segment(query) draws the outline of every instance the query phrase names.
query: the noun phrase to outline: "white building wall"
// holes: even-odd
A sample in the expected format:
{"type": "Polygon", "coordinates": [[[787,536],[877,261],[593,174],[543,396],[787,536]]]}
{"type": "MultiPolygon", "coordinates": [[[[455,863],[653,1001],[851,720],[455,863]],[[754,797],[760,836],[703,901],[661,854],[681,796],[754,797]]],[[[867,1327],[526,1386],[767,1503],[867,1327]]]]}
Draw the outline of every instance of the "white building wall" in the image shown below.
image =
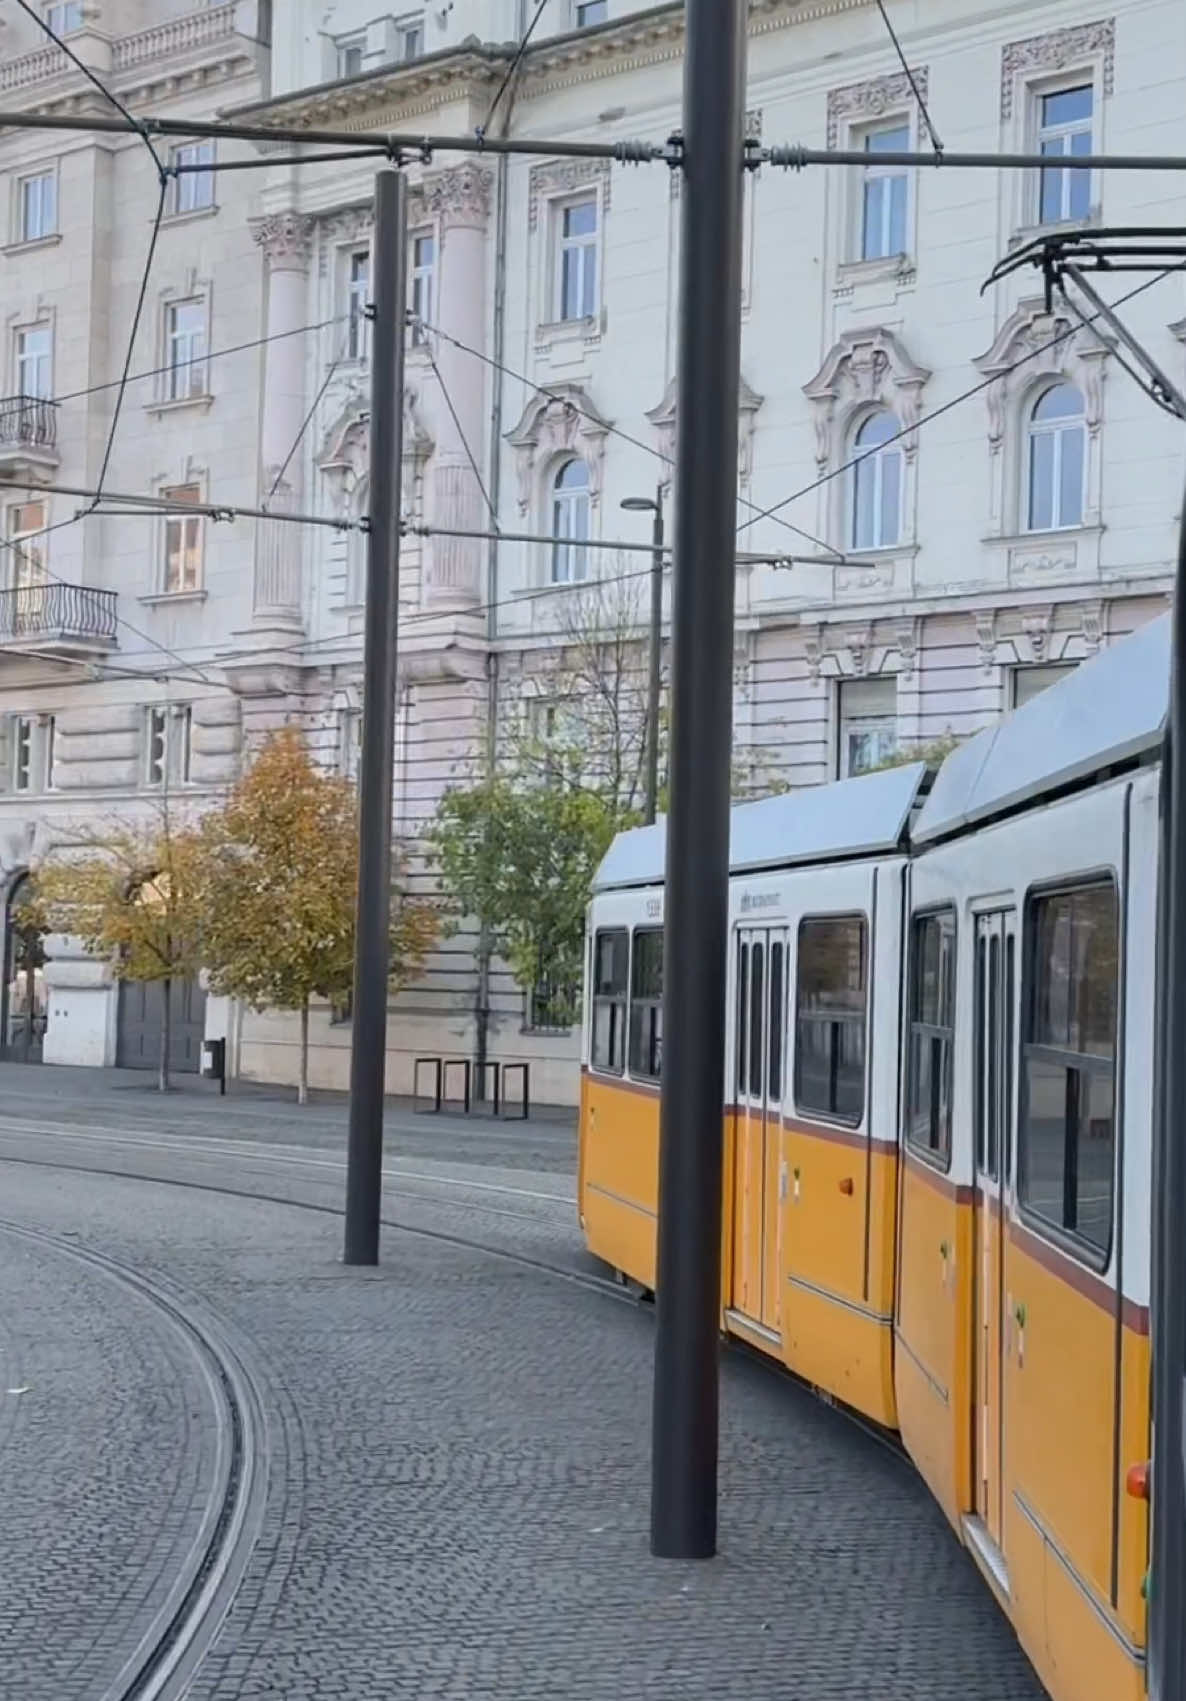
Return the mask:
{"type": "MultiPolygon", "coordinates": [[[[861,173],[840,167],[788,172],[764,165],[746,181],[739,547],[790,559],[738,566],[735,747],[757,783],[816,784],[835,774],[850,703],[877,698],[903,745],[963,737],[1009,707],[1018,669],[1078,660],[1158,610],[1170,581],[1180,497],[1179,428],[1159,414],[1088,331],[1009,373],[1006,368],[1066,325],[1043,315],[1032,271],[979,293],[991,266],[1034,230],[1034,184],[1019,173],[920,169],[909,181],[904,257],[859,260],[861,173]],[[1024,530],[1025,418],[1037,392],[1065,378],[1085,397],[1086,493],[1082,524],[1038,537],[1024,530]],[[849,460],[856,428],[876,406],[917,427],[904,439],[901,534],[883,549],[852,550],[849,460]]],[[[404,510],[415,525],[488,529],[472,453],[503,530],[551,531],[551,478],[573,453],[588,464],[594,563],[605,578],[645,572],[646,559],[613,549],[614,540],[645,542],[649,522],[618,507],[668,478],[674,436],[680,179],[666,171],[539,157],[410,161],[414,227],[437,245],[433,316],[444,334],[408,352],[404,510]],[[555,223],[574,195],[598,200],[597,299],[585,320],[557,322],[555,223]]],[[[345,351],[346,264],[369,241],[373,161],[227,174],[215,213],[163,230],[145,339],[174,291],[209,294],[212,344],[297,331],[210,373],[213,399],[162,412],[130,394],[110,477],[135,490],[194,479],[230,502],[264,497],[307,409],[319,398],[278,500],[353,522],[366,513],[368,369],[345,351]]],[[[53,571],[122,589],[121,612],[157,640],[235,688],[238,719],[203,724],[210,785],[268,727],[298,717],[326,763],[348,766],[360,706],[363,547],[358,533],[238,525],[208,529],[203,601],[153,603],[154,521],[113,519],[65,529],[51,539],[53,571]]],[[[395,818],[416,890],[432,886],[418,841],[445,788],[477,774],[527,692],[546,695],[571,592],[552,585],[548,546],[410,535],[401,558],[401,675],[395,818]]],[[[1091,83],[1095,148],[1172,152],[1186,88],[1186,15],[1173,0],[1131,0],[1109,7],[946,0],[901,24],[901,41],[947,149],[1032,150],[1039,99],[1053,88],[1091,83]]],[[[269,96],[259,55],[234,88],[182,88],[170,97],[284,122],[457,134],[484,127],[514,39],[534,10],[517,0],[456,0],[452,7],[276,2],[269,96]],[[359,74],[341,79],[340,48],[360,41],[359,74]],[[418,58],[400,63],[406,28],[422,27],[418,58]]],[[[578,32],[576,6],[553,0],[493,123],[523,137],[664,140],[680,123],[682,8],[609,1],[607,23],[578,32]]],[[[900,120],[921,147],[926,138],[878,9],[866,0],[830,0],[807,11],[785,0],[754,0],[747,127],[755,141],[861,147],[869,125],[900,120]]],[[[75,140],[60,146],[69,232],[10,285],[13,315],[59,314],[55,393],[110,377],[118,367],[147,226],[114,212],[152,196],[143,148],[75,140]]],[[[407,1090],[416,1054],[473,1053],[481,988],[471,930],[444,939],[420,981],[395,998],[389,1032],[389,1084],[407,1090]]],[[[536,1097],[574,1096],[576,1039],[524,1032],[524,994],[495,963],[488,988],[491,1057],[534,1060],[536,1097]]],[[[1186,185],[1166,174],[1111,173],[1091,185],[1091,223],[1182,225],[1186,185]]],[[[1186,379],[1181,282],[1163,279],[1125,303],[1125,320],[1171,373],[1186,379]]],[[[292,1079],[295,1024],[285,1017],[244,1017],[239,1050],[246,1073],[292,1079]]],[[[114,723],[92,731],[88,769],[69,730],[62,769],[118,789],[134,731],[114,723]]],[[[110,413],[108,395],[61,414],[62,464],[94,473],[110,413]]],[[[71,703],[62,668],[36,671],[0,655],[0,700],[71,703]]],[[[345,1083],[350,1030],[315,1018],[313,1080],[345,1083]]],[[[1,802],[0,830],[19,841],[33,815],[1,802]]],[[[122,629],[119,654],[146,666],[153,647],[122,629]]],[[[28,132],[2,144],[17,160],[48,151],[28,132]]]]}
{"type": "MultiPolygon", "coordinates": [[[[34,323],[51,328],[56,448],[31,475],[16,430],[0,428],[0,593],[6,606],[0,629],[0,892],[58,845],[118,818],[148,817],[167,791],[172,812],[197,811],[234,779],[241,755],[242,704],[224,663],[252,616],[253,526],[205,522],[194,589],[168,593],[162,517],[102,513],[73,521],[88,499],[47,488],[57,484],[93,490],[100,477],[158,200],[156,171],[141,139],[29,130],[0,138],[0,211],[9,244],[0,281],[0,396],[16,396],[16,333],[34,323]],[[40,494],[51,530],[42,541],[47,596],[70,595],[75,625],[64,633],[36,602],[26,604],[14,630],[15,559],[7,543],[11,510],[40,494]],[[187,709],[192,727],[188,781],[175,768],[165,788],[146,783],[146,714],[153,704],[163,709],[175,734],[187,709]],[[56,173],[57,227],[39,242],[21,243],[19,183],[33,169],[56,173]],[[15,767],[15,729],[23,717],[36,724],[36,757],[27,787],[15,767]],[[93,619],[99,607],[114,627],[96,639],[93,619]],[[32,475],[43,481],[39,492],[8,482],[32,475]],[[52,727],[53,771],[45,763],[52,727]]],[[[169,190],[103,488],[143,496],[190,484],[227,505],[256,500],[262,280],[249,222],[258,190],[252,173],[230,172],[215,178],[212,205],[182,212],[169,190]],[[209,359],[200,396],[172,402],[165,377],[167,308],[179,299],[201,302],[207,354],[246,343],[234,356],[209,359]]],[[[152,3],[90,7],[70,44],[135,111],[210,119],[219,108],[266,92],[267,57],[258,6],[247,2],[205,7],[152,3]]],[[[107,966],[86,957],[77,940],[47,940],[45,1058],[55,1063],[100,1064],[115,1061],[117,990],[107,966]]],[[[86,84],[25,16],[14,13],[0,45],[0,83],[6,103],[69,111],[86,84]]],[[[243,147],[219,143],[216,157],[243,155],[243,147]]]]}

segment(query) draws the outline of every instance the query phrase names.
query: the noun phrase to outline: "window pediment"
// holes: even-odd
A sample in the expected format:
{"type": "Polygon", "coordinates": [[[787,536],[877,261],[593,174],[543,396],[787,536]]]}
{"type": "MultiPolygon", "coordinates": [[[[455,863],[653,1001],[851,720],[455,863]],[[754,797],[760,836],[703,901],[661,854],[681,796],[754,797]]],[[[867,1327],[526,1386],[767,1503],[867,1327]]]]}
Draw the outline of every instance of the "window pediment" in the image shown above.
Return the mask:
{"type": "Polygon", "coordinates": [[[559,455],[567,454],[579,457],[588,466],[590,503],[595,508],[599,503],[603,481],[606,442],[611,426],[598,412],[584,388],[576,383],[561,383],[531,397],[516,427],[507,434],[507,440],[515,452],[520,514],[527,515],[533,508],[539,476],[559,455]]]}
{"type": "Polygon", "coordinates": [[[823,472],[837,456],[849,416],[860,408],[880,406],[890,410],[911,433],[902,441],[906,457],[912,460],[917,446],[915,427],[921,411],[921,393],[932,373],[912,359],[901,340],[888,329],[877,327],[844,332],[830,350],[817,374],[802,389],[811,404],[816,433],[817,462],[823,472]]]}

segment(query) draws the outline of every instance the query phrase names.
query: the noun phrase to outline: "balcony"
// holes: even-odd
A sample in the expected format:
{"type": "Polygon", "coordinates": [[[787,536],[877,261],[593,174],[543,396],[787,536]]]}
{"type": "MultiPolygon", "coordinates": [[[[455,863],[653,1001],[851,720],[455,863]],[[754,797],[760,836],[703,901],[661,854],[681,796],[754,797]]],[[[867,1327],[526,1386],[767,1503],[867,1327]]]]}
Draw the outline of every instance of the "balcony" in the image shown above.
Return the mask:
{"type": "Polygon", "coordinates": [[[57,446],[57,403],[47,398],[17,395],[0,398],[0,476],[37,478],[50,474],[58,467],[60,458],[57,446]]]}
{"type": "Polygon", "coordinates": [[[116,647],[116,591],[74,585],[55,581],[0,591],[0,652],[13,653],[35,652],[68,655],[104,653],[116,647]]]}

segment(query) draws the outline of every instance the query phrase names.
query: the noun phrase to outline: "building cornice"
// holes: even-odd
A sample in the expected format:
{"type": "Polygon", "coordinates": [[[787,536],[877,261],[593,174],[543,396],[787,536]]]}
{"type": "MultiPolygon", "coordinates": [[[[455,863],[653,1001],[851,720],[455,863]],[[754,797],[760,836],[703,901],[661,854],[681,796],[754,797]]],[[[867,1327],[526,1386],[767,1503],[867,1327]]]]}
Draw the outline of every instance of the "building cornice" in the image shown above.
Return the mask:
{"type": "MultiPolygon", "coordinates": [[[[510,51],[483,46],[473,39],[409,65],[396,66],[346,82],[317,85],[225,112],[224,117],[287,128],[332,127],[366,132],[398,129],[403,121],[437,111],[441,105],[486,92],[500,80],[510,51]]],[[[520,100],[681,59],[684,41],[684,8],[681,0],[605,25],[553,38],[529,47],[521,68],[520,100]]],[[[867,8],[870,0],[750,0],[750,36],[759,37],[781,29],[867,8]]]]}
{"type": "MultiPolygon", "coordinates": [[[[228,84],[259,73],[259,44],[235,31],[235,0],[163,22],[127,36],[101,39],[102,56],[98,63],[105,83],[129,107],[154,106],[194,90],[228,84]]],[[[49,46],[0,62],[0,99],[13,107],[33,106],[49,112],[84,110],[94,91],[61,51],[49,46]]]]}

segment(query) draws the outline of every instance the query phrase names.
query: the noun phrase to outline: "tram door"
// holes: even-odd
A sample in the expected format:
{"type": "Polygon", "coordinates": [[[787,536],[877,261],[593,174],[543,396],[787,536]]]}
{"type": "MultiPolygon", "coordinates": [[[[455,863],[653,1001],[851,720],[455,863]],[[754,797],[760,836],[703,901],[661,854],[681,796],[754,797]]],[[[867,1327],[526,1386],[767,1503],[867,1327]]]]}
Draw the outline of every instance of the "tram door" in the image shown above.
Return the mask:
{"type": "Polygon", "coordinates": [[[975,1476],[975,1511],[997,1549],[1003,1548],[1005,1434],[1003,1391],[1008,1210],[1013,1169],[1014,1085],[1013,1071],[1016,956],[1016,914],[1011,910],[981,915],[976,919],[974,1097],[975,1123],[975,1269],[976,1317],[974,1378],[976,1471],[975,1476]]]}
{"type": "Polygon", "coordinates": [[[781,1105],[783,1097],[788,936],[786,928],[740,929],[737,935],[736,1106],[734,1153],[732,1308],[775,1334],[780,1328],[779,1170],[781,1157],[781,1105]]]}

